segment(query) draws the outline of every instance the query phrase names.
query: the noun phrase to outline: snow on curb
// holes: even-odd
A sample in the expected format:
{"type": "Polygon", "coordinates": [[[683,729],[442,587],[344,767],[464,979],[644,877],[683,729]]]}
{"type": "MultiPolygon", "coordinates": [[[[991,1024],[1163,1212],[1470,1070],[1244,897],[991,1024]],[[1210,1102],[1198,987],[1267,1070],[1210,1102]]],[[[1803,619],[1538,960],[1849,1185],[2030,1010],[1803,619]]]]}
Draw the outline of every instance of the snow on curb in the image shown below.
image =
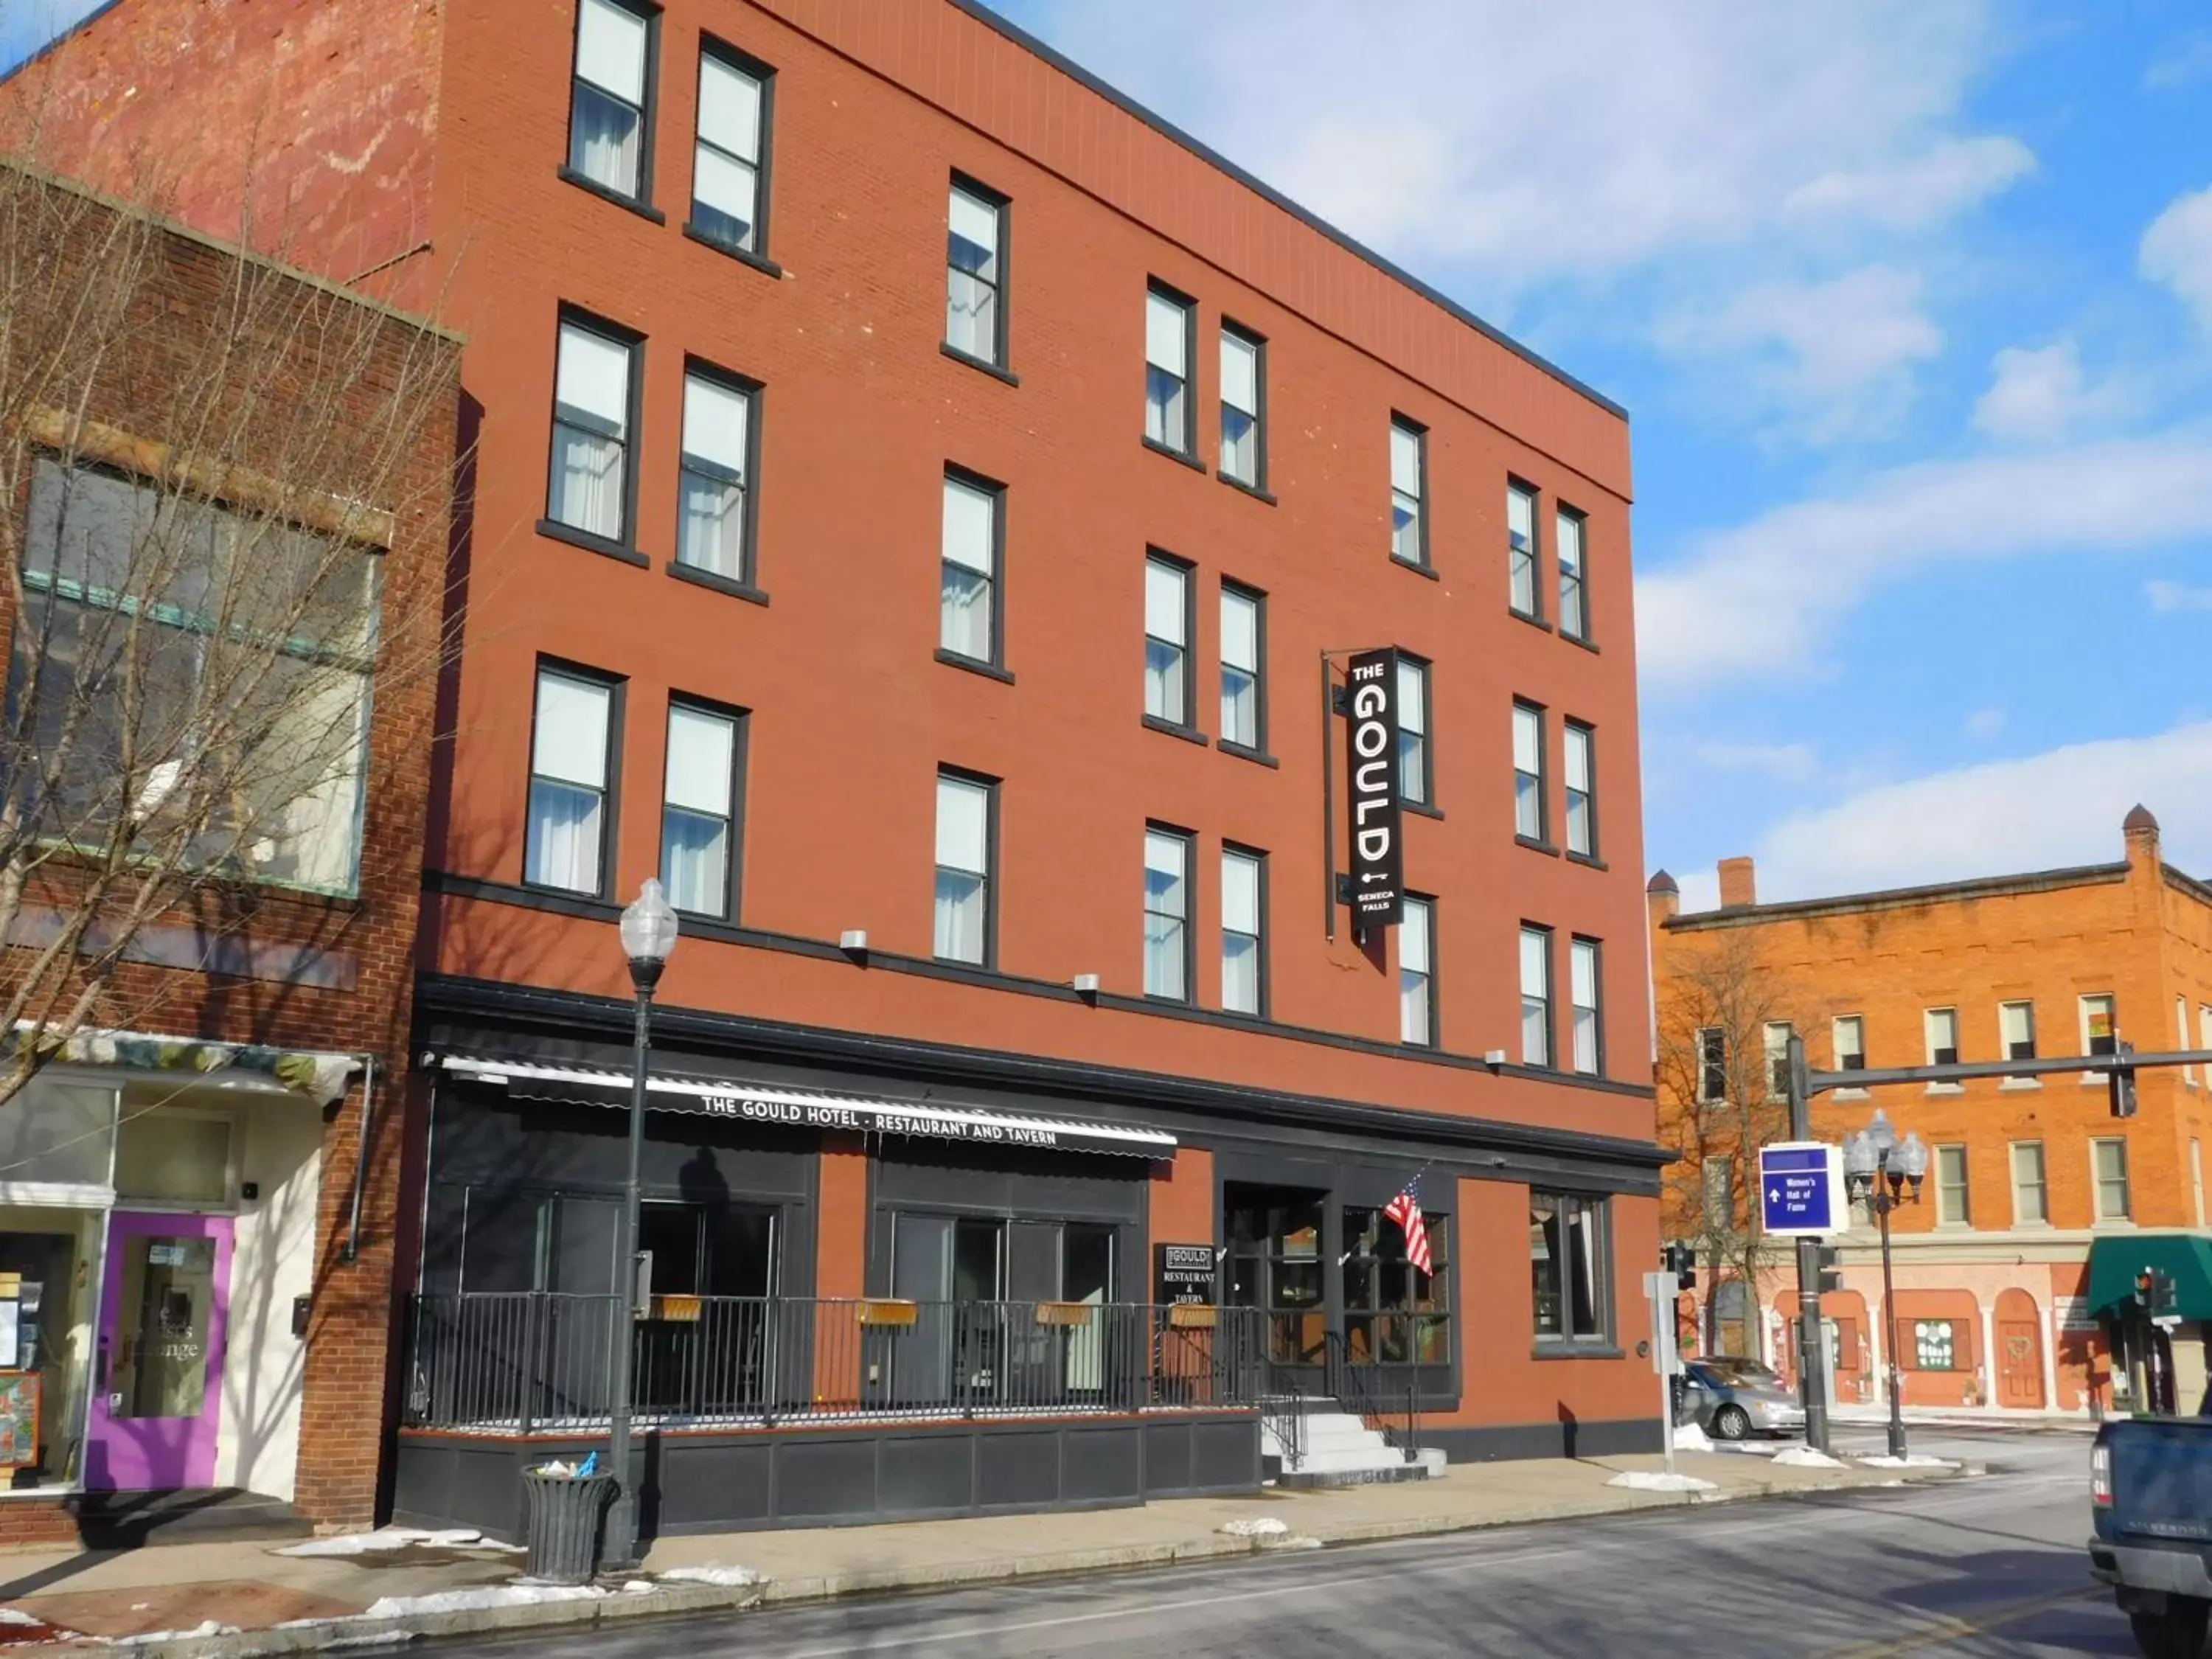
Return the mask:
{"type": "Polygon", "coordinates": [[[1612,1477],[1607,1483],[1609,1486],[1661,1492],[1707,1492],[1719,1490],[1716,1483],[1685,1474],[1642,1471],[1625,1471],[1612,1477]]]}
{"type": "Polygon", "coordinates": [[[1777,1453],[1771,1460],[1776,1466],[1840,1469],[1847,1467],[1843,1462],[1808,1446],[1791,1445],[1777,1453]]]}
{"type": "Polygon", "coordinates": [[[485,1539],[479,1530],[464,1528],[434,1530],[391,1527],[371,1532],[331,1534],[271,1551],[277,1556],[298,1558],[337,1558],[395,1552],[413,1548],[457,1548],[520,1553],[523,1547],[485,1539]]]}
{"type": "Polygon", "coordinates": [[[659,1583],[693,1583],[725,1588],[740,1588],[767,1583],[767,1576],[744,1566],[708,1564],[672,1568],[657,1572],[654,1577],[659,1583]]]}
{"type": "Polygon", "coordinates": [[[1715,1449],[1714,1443],[1699,1425],[1693,1422],[1679,1425],[1674,1429],[1674,1445],[1678,1451],[1709,1452],[1715,1449]]]}
{"type": "Polygon", "coordinates": [[[1855,1461],[1863,1467],[1878,1468],[1956,1468],[1961,1467],[1957,1462],[1923,1454],[1913,1454],[1902,1458],[1885,1454],[1857,1457],[1855,1461]]]}
{"type": "Polygon", "coordinates": [[[517,1583],[405,1596],[383,1597],[374,1602],[360,1617],[365,1620],[402,1618],[435,1613],[478,1611],[604,1598],[609,1593],[594,1586],[517,1583]]]}
{"type": "Polygon", "coordinates": [[[1218,1533],[1233,1537],[1258,1538],[1280,1537],[1290,1532],[1287,1523],[1278,1518],[1264,1516],[1231,1519],[1217,1528],[1218,1533]]]}
{"type": "Polygon", "coordinates": [[[125,1648],[149,1646],[155,1644],[192,1640],[240,1633],[240,1627],[209,1620],[196,1626],[186,1629],[153,1632],[125,1636],[96,1638],[105,1645],[125,1648]]]}

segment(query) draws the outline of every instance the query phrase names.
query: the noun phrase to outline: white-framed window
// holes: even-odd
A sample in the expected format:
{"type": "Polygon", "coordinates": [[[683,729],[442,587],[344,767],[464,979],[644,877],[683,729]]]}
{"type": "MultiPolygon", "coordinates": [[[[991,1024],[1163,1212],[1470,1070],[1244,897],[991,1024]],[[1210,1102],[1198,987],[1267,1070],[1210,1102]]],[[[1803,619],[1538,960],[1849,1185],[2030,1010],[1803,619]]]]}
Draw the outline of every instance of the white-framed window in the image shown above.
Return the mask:
{"type": "Polygon", "coordinates": [[[1779,1100],[1787,1098],[1789,1085],[1788,1045],[1794,1029],[1789,1022],[1771,1021],[1764,1023],[1762,1035],[1767,1088],[1770,1099],[1779,1100]]]}
{"type": "Polygon", "coordinates": [[[1176,1001],[1189,1001],[1191,836],[1181,831],[1148,826],[1145,839],[1145,939],[1144,988],[1146,996],[1176,1001]]]}
{"type": "Polygon", "coordinates": [[[1429,760],[1430,664],[1401,652],[1397,658],[1400,794],[1404,800],[1424,805],[1434,804],[1433,783],[1429,760]]]}
{"type": "Polygon", "coordinates": [[[629,532],[628,457],[631,434],[637,343],[566,315],[559,324],[548,518],[557,524],[610,543],[626,544],[629,532]]]}
{"type": "Polygon", "coordinates": [[[1956,1063],[1959,1058],[1957,1012],[1955,1008],[1944,1007],[1924,1010],[1923,1019],[1927,1064],[1947,1065],[1956,1063]]]}
{"type": "Polygon", "coordinates": [[[956,178],[949,186],[946,345],[963,356],[998,367],[1005,366],[1005,323],[1002,250],[1006,229],[1006,201],[994,193],[956,178]]]}
{"type": "Polygon", "coordinates": [[[1937,1218],[1939,1224],[1964,1226],[1971,1224],[1971,1212],[1967,1149],[1964,1145],[1944,1145],[1936,1147],[1936,1163],[1937,1218]]]}
{"type": "Polygon", "coordinates": [[[939,959],[987,966],[992,959],[994,785],[985,779],[940,770],[937,781],[936,857],[933,952],[939,959]]]}
{"type": "Polygon", "coordinates": [[[1832,1054],[1838,1071],[1856,1071],[1864,1069],[1866,1061],[1863,1017],[1858,1015],[1838,1016],[1832,1020],[1832,1054]]]}
{"type": "Polygon", "coordinates": [[[1722,1027],[1701,1027],[1696,1034],[1698,1103],[1713,1104],[1723,1102],[1729,1093],[1726,1032],[1722,1027]]]}
{"type": "Polygon", "coordinates": [[[2015,1225],[2046,1225],[2049,1220],[2047,1184],[2044,1145],[2039,1141],[2013,1142],[2009,1150],[2013,1195],[2014,1222],[2015,1225]]]}
{"type": "Polygon", "coordinates": [[[609,785],[614,772],[615,683],[572,671],[541,665],[537,675],[526,851],[526,879],[530,884],[596,896],[605,896],[609,785]]]}
{"type": "Polygon", "coordinates": [[[1401,1042],[1412,1046],[1434,1046],[1437,1039],[1434,990],[1434,902],[1429,899],[1406,896],[1398,935],[1401,1042]]]}
{"type": "Polygon", "coordinates": [[[1145,711],[1150,717],[1180,727],[1191,724],[1191,668],[1188,645],[1191,630],[1191,570],[1182,563],[1154,554],[1146,562],[1145,610],[1146,631],[1145,711]]]}
{"type": "Polygon", "coordinates": [[[1264,488],[1265,465],[1264,400],[1264,341],[1237,327],[1224,324],[1220,336],[1220,474],[1255,490],[1264,488]]]}
{"type": "Polygon", "coordinates": [[[1146,435],[1151,441],[1181,455],[1191,451],[1189,364],[1194,308],[1189,301],[1155,285],[1147,290],[1146,313],[1146,435]]]}
{"type": "Polygon", "coordinates": [[[1222,917],[1222,1006],[1225,1011],[1256,1016],[1265,1012],[1265,855],[1245,849],[1224,848],[1221,867],[1222,917]]]}
{"type": "MultiPolygon", "coordinates": [[[[2188,1001],[2185,997],[2177,996],[2175,1001],[2178,1048],[2185,1051],[2191,1045],[2191,1022],[2188,1001]]],[[[2196,1068],[2186,1065],[2180,1068],[2185,1085],[2196,1086],[2196,1068]]]]}
{"type": "Polygon", "coordinates": [[[1402,417],[1393,416],[1389,434],[1392,556],[1404,562],[1425,568],[1428,562],[1428,541],[1425,523],[1425,429],[1402,417]]]}
{"type": "MultiPolygon", "coordinates": [[[[2116,1053],[2116,1000],[2111,993],[2081,995],[2077,1000],[2081,1053],[2086,1055],[2104,1055],[2116,1053]]],[[[2087,1074],[2092,1080],[2101,1080],[2103,1073],[2087,1074]]]]}
{"type": "Polygon", "coordinates": [[[1224,582],[1221,591],[1220,639],[1221,661],[1221,740],[1255,752],[1263,752],[1266,743],[1266,685],[1264,666],[1264,595],[1224,582]]]}
{"type": "MultiPolygon", "coordinates": [[[[2212,1049],[2212,1005],[2199,1005],[2197,1010],[2197,1037],[2196,1047],[2212,1049]]],[[[2205,1068],[2204,1083],[2212,1087],[2212,1065],[2205,1068]]]]}
{"type": "Polygon", "coordinates": [[[1516,836],[1539,843],[1545,840],[1547,828],[1546,791],[1544,772],[1544,711],[1534,706],[1516,701],[1512,708],[1515,823],[1516,836]]]}
{"type": "Polygon", "coordinates": [[[1571,720],[1564,724],[1564,781],[1566,806],[1566,851],[1581,858],[1595,859],[1598,854],[1598,836],[1595,801],[1595,733],[1590,726],[1571,720]]]}
{"type": "Polygon", "coordinates": [[[580,0],[577,17],[568,167],[572,173],[611,193],[636,200],[645,198],[651,126],[648,113],[654,28],[647,15],[613,0],[580,0]]]}
{"type": "Polygon", "coordinates": [[[1577,1073],[1595,1076],[1603,1071],[1603,1042],[1601,1000],[1601,947],[1596,940],[1577,938],[1570,942],[1570,984],[1571,1018],[1571,1067],[1577,1073]]]}
{"type": "Polygon", "coordinates": [[[2094,1139],[2091,1143],[2094,1192],[2094,1218],[2101,1223],[2130,1219],[2132,1213],[2128,1147],[2125,1138],[2094,1139]]]}
{"type": "Polygon", "coordinates": [[[1587,520],[1582,514],[1562,506],[1557,512],[1555,525],[1556,550],[1560,587],[1559,630],[1564,637],[1587,641],[1589,634],[1585,558],[1586,555],[1587,520]]]}
{"type": "Polygon", "coordinates": [[[997,605],[1003,491],[979,478],[948,471],[943,480],[940,576],[940,650],[969,661],[1000,665],[1001,630],[997,605]]]}
{"type": "Polygon", "coordinates": [[[2033,1003],[2029,1000],[2015,1000],[2000,1004],[2000,1035],[2004,1058],[2014,1060],[2033,1059],[2037,1053],[2033,1003]]]}
{"type": "Polygon", "coordinates": [[[730,916],[734,842],[738,720],[733,714],[673,700],[669,708],[664,793],[661,878],[670,905],[680,911],[722,920],[730,916]]]}
{"type": "Polygon", "coordinates": [[[716,43],[702,49],[690,223],[695,233],[721,247],[761,257],[766,254],[768,191],[766,152],[773,92],[773,75],[767,66],[716,43]]]}
{"type": "Polygon", "coordinates": [[[1521,1041],[1522,1063],[1537,1067],[1553,1065],[1552,966],[1553,934],[1549,928],[1525,924],[1520,931],[1521,1041]]]}
{"type": "Polygon", "coordinates": [[[692,368],[685,375],[680,476],[680,518],[677,558],[681,564],[746,586],[752,582],[748,499],[753,390],[728,378],[692,368]]]}
{"type": "Polygon", "coordinates": [[[1532,488],[1515,482],[1508,485],[1507,517],[1509,547],[1509,600],[1514,612],[1534,618],[1540,617],[1538,577],[1539,554],[1536,538],[1537,492],[1532,488]]]}

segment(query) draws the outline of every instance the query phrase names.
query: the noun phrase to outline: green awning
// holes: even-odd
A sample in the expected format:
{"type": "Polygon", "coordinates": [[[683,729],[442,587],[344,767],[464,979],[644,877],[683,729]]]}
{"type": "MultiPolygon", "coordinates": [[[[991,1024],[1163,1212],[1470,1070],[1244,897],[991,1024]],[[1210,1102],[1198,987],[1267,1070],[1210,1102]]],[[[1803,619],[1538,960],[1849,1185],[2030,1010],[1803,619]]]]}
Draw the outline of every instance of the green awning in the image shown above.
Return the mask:
{"type": "Polygon", "coordinates": [[[2088,1312],[2101,1315],[2125,1306],[2136,1294],[2137,1274],[2149,1268],[2169,1275],[2176,1285],[2176,1311],[2185,1322],[2212,1321],[2212,1234],[2192,1232],[2143,1232],[2097,1238],[2091,1246],[2087,1285],[2088,1312]]]}

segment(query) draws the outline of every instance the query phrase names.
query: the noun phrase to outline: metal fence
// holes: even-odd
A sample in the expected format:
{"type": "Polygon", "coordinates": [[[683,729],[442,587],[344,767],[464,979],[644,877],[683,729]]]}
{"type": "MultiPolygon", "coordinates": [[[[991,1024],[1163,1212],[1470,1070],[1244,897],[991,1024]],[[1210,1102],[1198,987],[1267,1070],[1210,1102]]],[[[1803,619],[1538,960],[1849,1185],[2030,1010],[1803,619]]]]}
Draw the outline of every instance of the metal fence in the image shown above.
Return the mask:
{"type": "MultiPolygon", "coordinates": [[[[1206,1409],[1256,1410],[1267,1385],[1265,1328],[1260,1310],[1122,1304],[700,1297],[657,1297],[650,1316],[630,1319],[635,1405],[641,1420],[672,1426],[1206,1409]]],[[[412,1427],[515,1432],[577,1430],[607,1422],[617,1310],[614,1297],[527,1292],[414,1297],[404,1422],[412,1427]]]]}

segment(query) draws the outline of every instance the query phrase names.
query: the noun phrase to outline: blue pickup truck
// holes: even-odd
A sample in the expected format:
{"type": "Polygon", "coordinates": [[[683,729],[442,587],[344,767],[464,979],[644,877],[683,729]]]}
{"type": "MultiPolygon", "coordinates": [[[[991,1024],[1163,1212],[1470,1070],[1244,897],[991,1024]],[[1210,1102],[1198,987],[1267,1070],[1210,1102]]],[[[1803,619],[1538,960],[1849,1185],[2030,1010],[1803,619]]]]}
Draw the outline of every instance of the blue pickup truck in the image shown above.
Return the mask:
{"type": "Polygon", "coordinates": [[[2089,1545],[2091,1572],[2112,1588],[2147,1659],[2203,1659],[2212,1605],[2212,1419],[2141,1417],[2108,1421],[2100,1431],[2091,1458],[2094,1535],[2089,1545]]]}

